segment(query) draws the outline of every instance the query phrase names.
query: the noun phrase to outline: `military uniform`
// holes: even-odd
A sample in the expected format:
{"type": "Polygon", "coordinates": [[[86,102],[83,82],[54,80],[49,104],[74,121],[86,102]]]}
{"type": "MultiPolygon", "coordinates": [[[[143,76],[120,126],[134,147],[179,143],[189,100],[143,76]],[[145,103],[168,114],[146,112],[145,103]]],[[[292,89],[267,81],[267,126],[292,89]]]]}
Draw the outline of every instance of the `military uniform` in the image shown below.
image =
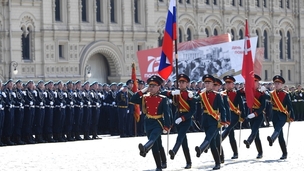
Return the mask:
{"type": "Polygon", "coordinates": [[[84,102],[82,92],[80,89],[81,87],[81,82],[79,81],[75,81],[76,89],[74,93],[76,94],[75,99],[74,118],[73,131],[75,134],[75,139],[78,140],[82,140],[82,138],[80,136],[82,130],[83,112],[83,108],[84,102]]]}
{"type": "Polygon", "coordinates": [[[92,101],[89,89],[89,82],[85,82],[83,85],[84,89],[82,93],[83,95],[84,107],[83,116],[83,120],[82,124],[84,137],[85,140],[92,140],[92,139],[89,135],[90,127],[90,123],[92,115],[91,107],[92,101]]]}
{"type": "Polygon", "coordinates": [[[91,126],[90,124],[92,134],[92,138],[94,139],[98,139],[97,131],[98,123],[100,115],[100,106],[101,102],[100,97],[98,94],[98,93],[94,87],[95,86],[99,85],[98,84],[97,82],[93,82],[91,85],[91,93],[90,91],[92,102],[92,111],[91,126]]]}
{"type": "Polygon", "coordinates": [[[119,127],[119,131],[120,137],[125,137],[127,136],[125,131],[127,130],[127,113],[129,100],[127,95],[127,91],[124,91],[124,90],[126,86],[125,84],[122,89],[118,91],[118,93],[116,95],[116,101],[115,99],[117,106],[118,119],[119,127]]]}
{"type": "Polygon", "coordinates": [[[52,89],[53,83],[53,81],[50,81],[45,84],[46,88],[47,86],[45,93],[46,93],[45,104],[45,114],[44,131],[43,129],[44,135],[44,139],[49,142],[56,142],[53,138],[53,121],[54,103],[55,99],[54,98],[54,93],[52,89]],[[51,88],[49,87],[50,85],[51,87],[51,88]]]}
{"type": "Polygon", "coordinates": [[[149,92],[143,95],[147,89],[137,92],[131,99],[131,103],[139,104],[142,103],[144,113],[146,113],[145,124],[148,140],[148,141],[145,145],[139,144],[140,155],[144,157],[152,147],[152,151],[155,162],[156,162],[157,170],[162,170],[160,154],[159,150],[160,144],[160,137],[163,130],[167,130],[170,126],[169,113],[168,103],[168,99],[164,96],[159,94],[159,90],[155,90],[159,88],[163,80],[158,76],[155,75],[150,77],[147,81],[153,93],[149,92]]]}
{"type": "Polygon", "coordinates": [[[296,116],[295,115],[295,119],[301,121],[304,115],[304,91],[300,89],[297,89],[295,92],[294,97],[295,95],[296,110],[294,111],[296,116]]]}
{"type": "MultiPolygon", "coordinates": [[[[5,114],[4,111],[5,104],[4,97],[2,94],[3,93],[1,89],[0,90],[0,146],[4,146],[7,145],[3,143],[1,139],[3,133],[4,119],[5,114]]],[[[2,85],[2,83],[0,83],[0,88],[2,85]]]]}
{"type": "MultiPolygon", "coordinates": [[[[128,104],[127,119],[127,132],[126,132],[128,136],[134,136],[135,134],[134,128],[135,124],[134,119],[134,112],[135,108],[133,104],[131,103],[128,104]]],[[[130,100],[134,94],[131,87],[127,87],[129,88],[128,91],[128,97],[130,103],[130,100]]],[[[125,83],[129,86],[131,85],[129,84],[134,84],[133,80],[129,80],[125,83]]]]}
{"type": "MultiPolygon", "coordinates": [[[[284,139],[282,127],[284,126],[286,122],[289,122],[294,121],[295,118],[290,97],[287,92],[281,89],[277,89],[271,92],[271,99],[273,107],[272,106],[273,112],[273,116],[272,120],[274,128],[274,131],[272,135],[267,137],[268,142],[269,140],[269,145],[272,146],[277,137],[279,138],[279,142],[281,149],[283,153],[282,157],[279,159],[286,159],[287,157],[287,151],[286,144],[284,139]]],[[[284,78],[278,75],[277,75],[273,77],[273,82],[276,84],[284,84],[285,82],[284,78]]]]}
{"type": "Polygon", "coordinates": [[[22,88],[21,85],[22,84],[21,80],[17,80],[15,84],[16,84],[17,88],[13,91],[15,96],[14,105],[15,110],[14,115],[14,130],[13,134],[14,140],[13,140],[16,144],[21,145],[25,144],[21,139],[22,133],[22,129],[24,117],[24,94],[20,88],[22,88]]]}
{"type": "MultiPolygon", "coordinates": [[[[36,105],[35,112],[34,129],[35,135],[35,141],[39,143],[45,143],[45,141],[42,136],[43,130],[44,121],[45,115],[45,94],[46,94],[42,89],[38,87],[38,88],[37,89],[33,91],[35,96],[35,101],[36,105]]],[[[38,84],[38,86],[40,85],[41,87],[44,82],[43,81],[39,81],[38,84]]]]}
{"type": "MultiPolygon", "coordinates": [[[[231,121],[229,126],[223,131],[222,136],[222,140],[223,140],[229,135],[230,144],[234,154],[233,155],[231,159],[237,159],[238,157],[238,151],[235,137],[234,132],[234,127],[240,122],[238,121],[243,122],[246,116],[245,113],[243,102],[240,91],[238,90],[232,89],[228,89],[230,90],[226,90],[227,95],[231,113],[231,121]]],[[[232,76],[231,76],[228,75],[223,78],[226,83],[233,83],[235,82],[235,78],[232,76]]]]}
{"type": "MultiPolygon", "coordinates": [[[[252,109],[252,113],[247,116],[247,117],[249,120],[251,128],[251,133],[247,140],[244,140],[244,143],[248,149],[253,141],[254,139],[256,147],[256,148],[258,152],[257,159],[261,159],[263,157],[263,153],[262,146],[259,135],[259,129],[263,121],[264,109],[265,111],[266,103],[266,96],[264,93],[257,89],[258,87],[258,85],[254,91],[254,103],[252,109]]],[[[254,84],[259,84],[258,82],[262,79],[257,75],[255,73],[254,78],[256,83],[254,84]]]]}
{"type": "Polygon", "coordinates": [[[226,122],[226,115],[224,106],[221,95],[218,93],[213,91],[214,76],[210,75],[208,75],[208,74],[203,76],[203,82],[208,83],[206,82],[211,82],[212,84],[212,88],[203,92],[202,92],[196,97],[198,101],[202,101],[203,107],[202,124],[204,128],[206,136],[204,140],[200,146],[196,146],[195,149],[197,153],[195,156],[200,157],[201,153],[207,149],[210,146],[213,157],[215,161],[215,166],[212,170],[216,170],[220,169],[220,159],[219,152],[216,145],[216,135],[218,134],[219,130],[219,124],[224,125],[226,122]]]}
{"type": "Polygon", "coordinates": [[[66,137],[68,141],[74,141],[75,139],[73,135],[72,130],[74,122],[74,105],[75,101],[74,97],[75,97],[74,93],[72,89],[73,84],[72,81],[69,81],[66,83],[68,87],[65,93],[66,99],[65,97],[66,105],[66,115],[64,125],[64,133],[65,133],[67,137],[66,137]]]}

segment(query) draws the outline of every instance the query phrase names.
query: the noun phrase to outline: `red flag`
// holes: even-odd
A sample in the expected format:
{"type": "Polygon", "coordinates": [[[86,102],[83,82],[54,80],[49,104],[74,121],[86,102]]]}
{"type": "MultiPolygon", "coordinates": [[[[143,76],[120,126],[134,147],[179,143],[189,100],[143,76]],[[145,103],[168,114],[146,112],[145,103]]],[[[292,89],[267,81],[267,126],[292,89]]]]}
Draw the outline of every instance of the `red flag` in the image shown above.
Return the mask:
{"type": "MultiPolygon", "coordinates": [[[[138,82],[136,78],[135,64],[133,62],[132,64],[132,72],[131,79],[133,80],[134,84],[132,89],[132,93],[133,91],[134,93],[138,91],[138,82]]],[[[138,121],[139,123],[140,117],[140,106],[137,104],[135,104],[134,117],[137,123],[138,121]]]]}
{"type": "Polygon", "coordinates": [[[254,102],[254,78],[253,61],[252,57],[250,39],[249,34],[248,23],[246,18],[245,29],[245,35],[244,48],[244,52],[242,68],[242,76],[244,77],[245,83],[245,95],[247,103],[248,108],[251,110],[254,102]]]}

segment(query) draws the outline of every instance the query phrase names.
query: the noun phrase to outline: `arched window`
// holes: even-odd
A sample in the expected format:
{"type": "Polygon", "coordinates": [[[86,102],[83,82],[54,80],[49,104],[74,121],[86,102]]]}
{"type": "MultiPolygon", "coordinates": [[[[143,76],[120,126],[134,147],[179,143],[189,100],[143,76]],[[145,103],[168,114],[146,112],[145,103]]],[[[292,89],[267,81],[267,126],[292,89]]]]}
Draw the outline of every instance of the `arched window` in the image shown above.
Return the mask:
{"type": "Polygon", "coordinates": [[[218,33],[217,29],[214,29],[214,31],[213,35],[216,36],[218,35],[218,33]]]}
{"type": "Polygon", "coordinates": [[[256,0],[256,6],[259,7],[260,7],[260,0],[256,0]]]}
{"type": "Polygon", "coordinates": [[[116,19],[116,11],[115,7],[116,5],[114,0],[110,0],[110,6],[111,10],[110,13],[111,11],[110,18],[112,23],[116,23],[117,22],[116,19]]]}
{"type": "Polygon", "coordinates": [[[283,8],[283,0],[280,0],[279,4],[280,8],[283,8]]]}
{"type": "Polygon", "coordinates": [[[266,30],[265,29],[263,34],[264,40],[264,58],[267,59],[268,59],[268,34],[266,30]]]}
{"type": "Polygon", "coordinates": [[[83,22],[87,22],[88,21],[87,16],[87,1],[86,0],[82,0],[81,3],[82,7],[81,11],[82,9],[82,20],[83,22]]]}
{"type": "Polygon", "coordinates": [[[267,7],[266,0],[263,0],[263,6],[266,8],[267,7]]]}
{"type": "Polygon", "coordinates": [[[232,6],[235,6],[235,0],[232,0],[232,6]]]}
{"type": "Polygon", "coordinates": [[[257,47],[260,47],[260,35],[258,30],[256,30],[256,34],[258,38],[257,41],[257,47]]]}
{"type": "Polygon", "coordinates": [[[179,43],[183,42],[183,34],[181,29],[179,27],[179,43]]]}
{"type": "Polygon", "coordinates": [[[213,4],[216,5],[217,5],[217,0],[213,0],[213,4]]]}
{"type": "Polygon", "coordinates": [[[280,37],[279,47],[280,53],[280,59],[283,59],[283,36],[282,31],[279,31],[280,37]]]}
{"type": "Polygon", "coordinates": [[[241,30],[239,30],[239,40],[243,39],[244,37],[243,31],[241,30]]]}
{"type": "Polygon", "coordinates": [[[232,41],[236,40],[235,39],[235,33],[233,29],[231,29],[231,33],[232,41]]]}
{"type": "Polygon", "coordinates": [[[205,32],[207,37],[211,36],[209,35],[209,31],[206,27],[205,29],[205,32]]]}
{"type": "Polygon", "coordinates": [[[243,4],[242,0],[239,0],[239,6],[243,6],[243,4]]]}
{"type": "Polygon", "coordinates": [[[187,32],[187,41],[191,41],[192,39],[192,34],[190,29],[188,27],[187,32]]]}
{"type": "Polygon", "coordinates": [[[291,59],[291,38],[290,31],[287,31],[287,58],[290,59],[291,59]]]}
{"type": "Polygon", "coordinates": [[[31,45],[30,44],[31,36],[31,32],[29,28],[22,28],[20,29],[24,32],[23,33],[21,37],[22,45],[22,59],[25,60],[30,60],[30,49],[31,45]]]}
{"type": "Polygon", "coordinates": [[[210,5],[208,4],[210,4],[209,0],[206,0],[206,4],[210,5]]]}
{"type": "Polygon", "coordinates": [[[290,8],[290,4],[289,0],[286,0],[286,6],[289,10],[290,8]]]}

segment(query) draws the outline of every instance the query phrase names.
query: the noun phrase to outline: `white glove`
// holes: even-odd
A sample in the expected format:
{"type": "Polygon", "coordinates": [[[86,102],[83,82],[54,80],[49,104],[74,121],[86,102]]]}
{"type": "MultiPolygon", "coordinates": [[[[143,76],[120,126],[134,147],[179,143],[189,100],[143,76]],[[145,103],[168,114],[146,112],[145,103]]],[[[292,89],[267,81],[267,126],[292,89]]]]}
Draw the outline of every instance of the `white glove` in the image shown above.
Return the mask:
{"type": "Polygon", "coordinates": [[[83,106],[83,102],[80,102],[80,105],[83,106]]]}
{"type": "Polygon", "coordinates": [[[146,87],[141,90],[139,90],[143,93],[147,92],[148,88],[149,87],[146,87]]]}
{"type": "Polygon", "coordinates": [[[47,99],[47,92],[42,93],[44,94],[47,99]]]}
{"type": "Polygon", "coordinates": [[[43,104],[43,102],[40,102],[40,106],[44,105],[43,104]]]}
{"type": "Polygon", "coordinates": [[[89,100],[88,105],[91,105],[91,102],[89,100]]]}
{"type": "Polygon", "coordinates": [[[191,98],[193,98],[193,92],[191,91],[188,92],[188,97],[191,98]]]}
{"type": "Polygon", "coordinates": [[[14,92],[12,92],[12,94],[14,97],[15,99],[16,97],[16,93],[14,92]]]}
{"type": "Polygon", "coordinates": [[[99,103],[97,101],[96,105],[99,106],[99,103]]]}
{"type": "Polygon", "coordinates": [[[99,97],[102,98],[103,98],[103,95],[100,93],[98,93],[99,97]]]}
{"type": "Polygon", "coordinates": [[[2,104],[0,104],[0,110],[2,108],[2,104]]]}
{"type": "Polygon", "coordinates": [[[171,105],[172,103],[172,99],[170,99],[168,100],[171,105]]]}
{"type": "Polygon", "coordinates": [[[35,95],[36,98],[37,96],[37,91],[35,89],[33,92],[35,95]]]}
{"type": "Polygon", "coordinates": [[[175,122],[176,124],[180,124],[182,122],[182,118],[180,117],[176,119],[175,122]]]}
{"type": "Polygon", "coordinates": [[[163,133],[166,134],[169,132],[163,129],[163,133]]]}
{"type": "Polygon", "coordinates": [[[73,102],[71,100],[70,105],[73,105],[73,102]]]}
{"type": "Polygon", "coordinates": [[[22,91],[23,95],[26,96],[26,91],[22,91]]]}
{"type": "Polygon", "coordinates": [[[82,95],[85,96],[85,92],[82,92],[82,95]]]}
{"type": "Polygon", "coordinates": [[[175,90],[170,93],[173,95],[179,95],[180,94],[180,90],[175,90]]]}
{"type": "Polygon", "coordinates": [[[106,103],[104,101],[103,105],[106,106],[106,103]]]}
{"type": "Polygon", "coordinates": [[[93,92],[92,91],[91,93],[90,93],[93,98],[94,96],[93,92]]]}
{"type": "Polygon", "coordinates": [[[251,119],[255,117],[255,115],[256,114],[252,113],[247,116],[250,120],[251,119]]]}
{"type": "Polygon", "coordinates": [[[55,90],[54,95],[54,97],[57,98],[57,92],[55,90]]]}
{"type": "Polygon", "coordinates": [[[60,103],[60,106],[63,107],[63,103],[60,103]]]}
{"type": "Polygon", "coordinates": [[[112,102],[112,105],[115,105],[116,103],[117,102],[112,102]]]}
{"type": "Polygon", "coordinates": [[[265,86],[261,86],[260,90],[261,92],[265,92],[267,90],[265,86]]]}
{"type": "Polygon", "coordinates": [[[67,97],[67,93],[65,91],[63,94],[65,97],[66,99],[67,97]]]}
{"type": "Polygon", "coordinates": [[[129,113],[129,110],[127,110],[127,113],[129,113]]]}
{"type": "Polygon", "coordinates": [[[14,105],[10,104],[10,108],[14,107],[12,106],[14,105]]]}
{"type": "Polygon", "coordinates": [[[302,97],[302,93],[300,93],[299,96],[302,97]]]}
{"type": "Polygon", "coordinates": [[[20,103],[20,107],[24,106],[22,105],[24,104],[20,103]]]}
{"type": "Polygon", "coordinates": [[[72,94],[76,97],[77,97],[77,93],[75,92],[72,94]]]}
{"type": "Polygon", "coordinates": [[[31,100],[29,104],[32,105],[33,105],[33,102],[31,100]]]}
{"type": "Polygon", "coordinates": [[[2,92],[2,95],[5,99],[6,97],[6,96],[5,92],[2,92]]]}
{"type": "Polygon", "coordinates": [[[50,104],[51,105],[55,104],[51,101],[50,104]]]}

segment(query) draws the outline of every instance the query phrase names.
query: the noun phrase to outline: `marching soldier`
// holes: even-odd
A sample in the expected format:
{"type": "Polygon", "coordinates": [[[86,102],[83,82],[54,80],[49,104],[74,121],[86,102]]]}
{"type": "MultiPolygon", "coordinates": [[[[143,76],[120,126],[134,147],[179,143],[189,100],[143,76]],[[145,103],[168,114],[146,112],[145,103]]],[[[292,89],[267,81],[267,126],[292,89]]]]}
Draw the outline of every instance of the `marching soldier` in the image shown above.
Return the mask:
{"type": "Polygon", "coordinates": [[[31,80],[26,83],[26,87],[27,87],[24,92],[25,92],[24,99],[25,99],[24,110],[24,118],[22,130],[23,140],[28,144],[34,144],[35,142],[33,139],[32,134],[33,136],[33,131],[35,115],[35,103],[36,103],[34,91],[34,82],[31,80]]]}
{"type": "Polygon", "coordinates": [[[53,81],[50,81],[45,84],[45,94],[46,92],[45,101],[45,108],[44,131],[43,130],[45,139],[48,142],[55,142],[55,141],[52,136],[53,136],[53,117],[54,103],[55,99],[54,98],[53,85],[53,81]]]}
{"type": "Polygon", "coordinates": [[[14,123],[14,96],[17,96],[12,94],[16,94],[12,91],[13,84],[12,80],[8,80],[5,84],[5,88],[3,92],[2,93],[3,96],[5,101],[5,115],[4,119],[3,136],[3,142],[8,145],[15,145],[15,143],[11,141],[12,133],[13,135],[14,123]]]}
{"type": "Polygon", "coordinates": [[[214,81],[214,77],[208,74],[203,76],[203,81],[205,85],[206,90],[205,92],[201,92],[197,98],[197,100],[202,101],[203,107],[202,125],[203,125],[205,132],[206,136],[203,142],[199,147],[197,146],[196,145],[195,149],[197,153],[195,156],[200,157],[201,153],[207,149],[210,146],[213,157],[215,161],[215,166],[212,170],[216,170],[220,169],[220,159],[219,152],[216,145],[216,134],[218,134],[220,125],[225,125],[226,123],[226,113],[221,95],[220,94],[213,91],[214,81]]]}
{"type": "Polygon", "coordinates": [[[234,87],[235,78],[232,76],[231,76],[228,75],[223,78],[224,79],[227,90],[226,90],[228,98],[228,102],[230,107],[231,115],[231,122],[229,126],[223,131],[222,136],[222,140],[223,140],[229,135],[230,144],[234,154],[233,155],[231,158],[232,159],[237,159],[238,157],[238,152],[237,145],[234,132],[234,128],[239,122],[243,122],[245,118],[245,114],[243,102],[240,91],[239,90],[235,90],[234,87]]]}
{"type": "Polygon", "coordinates": [[[3,143],[1,139],[3,133],[4,119],[5,115],[4,110],[5,105],[4,96],[1,94],[3,93],[2,90],[2,80],[0,80],[0,146],[4,146],[7,145],[3,143]]]}
{"type": "Polygon", "coordinates": [[[66,115],[64,125],[64,133],[65,131],[67,141],[75,141],[75,139],[72,134],[72,130],[74,121],[74,104],[75,102],[73,89],[73,85],[72,81],[69,81],[65,84],[67,84],[67,89],[64,95],[65,95],[66,105],[66,115]]]}
{"type": "MultiPolygon", "coordinates": [[[[130,102],[128,106],[127,117],[127,135],[131,137],[134,136],[135,132],[134,131],[134,117],[133,113],[134,115],[134,109],[135,111],[134,105],[131,103],[130,102]]],[[[133,79],[132,81],[131,79],[127,81],[126,84],[128,88],[128,93],[129,103],[131,98],[134,94],[132,90],[134,84],[133,79]]]]}
{"type": "Polygon", "coordinates": [[[257,159],[261,159],[263,157],[263,153],[262,146],[259,135],[259,129],[263,121],[264,109],[265,111],[266,103],[266,95],[258,89],[259,87],[259,82],[261,79],[259,75],[254,74],[255,85],[254,98],[254,103],[252,109],[252,113],[251,113],[246,117],[249,119],[251,128],[251,133],[247,140],[244,140],[244,144],[246,145],[246,148],[249,148],[254,139],[256,147],[256,148],[258,152],[257,159]]]}
{"type": "Polygon", "coordinates": [[[116,95],[116,101],[115,99],[118,108],[117,109],[118,117],[119,129],[119,133],[121,138],[126,137],[127,137],[125,130],[127,130],[127,126],[126,128],[127,123],[126,122],[128,106],[129,98],[128,100],[127,89],[128,91],[127,85],[123,85],[121,89],[120,89],[116,95]]]}
{"type": "Polygon", "coordinates": [[[83,129],[84,136],[84,140],[92,140],[92,139],[89,135],[90,124],[92,113],[91,108],[92,100],[90,94],[89,87],[89,83],[87,80],[83,85],[83,92],[82,92],[84,104],[83,119],[82,125],[83,129]]]}
{"type": "Polygon", "coordinates": [[[24,102],[25,104],[24,98],[24,94],[22,91],[22,82],[21,80],[17,80],[15,83],[16,87],[13,93],[15,97],[14,104],[15,111],[14,114],[14,130],[13,134],[14,138],[14,142],[19,145],[21,145],[25,144],[21,139],[22,128],[24,117],[24,102]]]}
{"type": "Polygon", "coordinates": [[[173,149],[169,151],[170,157],[173,160],[177,152],[181,145],[183,149],[184,155],[186,159],[186,164],[185,169],[190,169],[192,164],[189,150],[187,138],[186,134],[190,127],[192,123],[192,117],[193,115],[196,111],[196,102],[193,98],[193,92],[187,90],[187,86],[189,85],[190,79],[187,75],[183,74],[181,74],[177,76],[177,80],[179,88],[179,89],[172,91],[165,92],[170,99],[173,99],[173,104],[178,107],[177,108],[178,112],[177,111],[177,116],[175,122],[178,132],[178,134],[175,145],[174,145],[173,149]]]}
{"type": "Polygon", "coordinates": [[[37,84],[36,90],[32,91],[34,92],[36,105],[35,112],[35,118],[34,122],[35,128],[34,126],[35,137],[35,141],[38,143],[43,143],[47,142],[43,139],[42,135],[43,131],[44,120],[45,114],[45,94],[46,94],[43,89],[44,89],[44,83],[43,81],[39,81],[37,84]]]}
{"type": "Polygon", "coordinates": [[[274,128],[274,131],[272,135],[267,137],[270,146],[272,146],[277,137],[279,137],[279,142],[281,149],[283,153],[282,157],[279,159],[286,159],[287,157],[287,151],[286,144],[284,139],[282,127],[284,126],[286,122],[290,122],[294,121],[295,118],[290,97],[286,91],[282,90],[283,85],[285,82],[284,78],[278,75],[277,75],[273,77],[274,87],[275,85],[275,90],[271,92],[271,99],[273,107],[272,106],[273,112],[273,116],[272,120],[274,128]]]}
{"type": "Polygon", "coordinates": [[[96,81],[92,83],[90,87],[91,87],[90,94],[91,94],[92,104],[92,111],[91,126],[92,138],[95,139],[99,139],[98,134],[97,136],[97,131],[98,123],[100,115],[100,106],[101,102],[100,97],[98,94],[97,89],[98,84],[96,81]]]}
{"type": "Polygon", "coordinates": [[[81,129],[82,125],[83,117],[83,97],[81,89],[81,81],[76,81],[75,84],[76,87],[75,92],[76,96],[75,97],[75,104],[74,113],[75,111],[74,118],[73,131],[75,134],[75,139],[78,140],[83,140],[80,136],[81,129]]]}
{"type": "Polygon", "coordinates": [[[131,103],[135,103],[138,104],[142,103],[143,110],[146,115],[145,121],[147,136],[149,140],[145,145],[139,144],[140,155],[144,157],[152,147],[153,156],[156,163],[157,169],[158,171],[162,170],[159,148],[161,146],[159,139],[164,129],[164,132],[168,131],[170,126],[168,100],[165,96],[160,95],[160,90],[161,84],[163,80],[159,76],[153,75],[147,80],[149,87],[142,90],[136,93],[131,99],[131,103]],[[148,94],[142,94],[147,91],[148,89],[148,94]]]}
{"type": "Polygon", "coordinates": [[[53,117],[54,117],[53,120],[54,122],[53,127],[54,139],[59,142],[66,142],[66,141],[63,134],[63,129],[65,117],[65,113],[66,103],[64,96],[63,85],[62,81],[58,81],[57,84],[57,89],[54,93],[55,107],[55,111],[53,117]]]}

